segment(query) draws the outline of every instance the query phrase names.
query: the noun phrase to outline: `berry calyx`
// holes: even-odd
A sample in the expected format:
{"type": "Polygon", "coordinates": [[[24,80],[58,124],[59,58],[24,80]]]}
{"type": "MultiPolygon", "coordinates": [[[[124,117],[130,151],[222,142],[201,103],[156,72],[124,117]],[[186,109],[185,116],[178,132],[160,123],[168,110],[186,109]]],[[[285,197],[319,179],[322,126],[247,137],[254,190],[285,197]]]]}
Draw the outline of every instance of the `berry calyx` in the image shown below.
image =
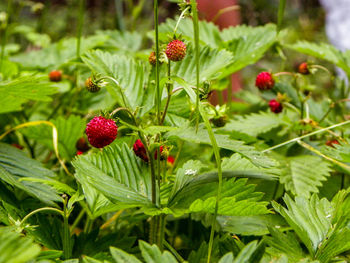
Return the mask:
{"type": "Polygon", "coordinates": [[[83,137],[81,137],[76,143],[76,148],[78,151],[85,152],[89,150],[90,148],[88,144],[86,139],[83,137]]]}
{"type": "Polygon", "coordinates": [[[61,81],[62,77],[62,72],[58,70],[54,70],[49,73],[49,77],[50,81],[54,82],[58,82],[61,81]]]}
{"type": "Polygon", "coordinates": [[[117,135],[117,130],[118,128],[116,124],[113,120],[104,118],[105,117],[100,116],[96,116],[87,124],[86,131],[85,131],[87,135],[89,143],[94,147],[98,148],[102,148],[110,144],[116,139],[117,135]]]}
{"type": "Polygon", "coordinates": [[[90,76],[85,82],[85,84],[86,88],[89,92],[94,93],[98,92],[101,88],[90,76]]]}
{"type": "Polygon", "coordinates": [[[301,63],[298,67],[298,72],[301,74],[306,75],[310,74],[309,67],[307,62],[305,62],[301,63]]]}
{"type": "Polygon", "coordinates": [[[186,44],[183,42],[179,40],[174,40],[169,43],[168,44],[165,52],[169,60],[174,61],[180,61],[185,57],[186,53],[186,44]]]}
{"type": "Polygon", "coordinates": [[[147,162],[149,161],[146,150],[144,146],[144,145],[140,139],[137,139],[134,144],[133,146],[133,150],[136,156],[137,156],[143,160],[143,161],[147,162]]]}
{"type": "Polygon", "coordinates": [[[268,90],[273,88],[275,83],[275,82],[271,73],[267,72],[262,72],[258,74],[256,78],[256,82],[255,84],[259,89],[260,90],[268,90]]]}
{"type": "Polygon", "coordinates": [[[269,106],[271,111],[277,114],[278,113],[282,112],[283,108],[282,104],[276,100],[274,99],[273,99],[269,101],[269,106]]]}

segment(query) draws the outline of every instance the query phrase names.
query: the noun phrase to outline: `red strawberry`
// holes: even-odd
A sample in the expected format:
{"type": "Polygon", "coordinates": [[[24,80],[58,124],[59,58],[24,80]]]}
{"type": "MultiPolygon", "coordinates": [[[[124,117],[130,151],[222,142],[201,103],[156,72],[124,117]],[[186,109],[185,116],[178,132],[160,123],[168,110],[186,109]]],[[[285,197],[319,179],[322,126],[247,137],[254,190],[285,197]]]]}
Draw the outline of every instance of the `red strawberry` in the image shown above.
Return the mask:
{"type": "Polygon", "coordinates": [[[93,146],[97,148],[102,148],[110,144],[116,139],[117,135],[117,130],[118,128],[116,124],[113,120],[104,118],[105,117],[100,116],[96,116],[87,124],[86,131],[89,143],[93,146]]]}
{"type": "Polygon", "coordinates": [[[338,140],[334,139],[332,140],[328,140],[326,143],[327,146],[334,147],[334,144],[340,144],[338,140]]]}
{"type": "Polygon", "coordinates": [[[278,113],[280,113],[283,109],[283,108],[282,104],[274,99],[273,99],[269,101],[269,106],[271,111],[277,114],[278,113]]]}
{"type": "Polygon", "coordinates": [[[168,44],[165,52],[170,61],[180,61],[185,57],[186,53],[186,47],[185,43],[179,40],[174,40],[169,43],[168,44]]]}
{"type": "Polygon", "coordinates": [[[76,155],[82,155],[84,152],[78,150],[76,153],[76,155]]]}
{"type": "Polygon", "coordinates": [[[261,90],[268,90],[273,88],[275,83],[275,82],[271,73],[267,72],[262,72],[258,74],[256,78],[256,87],[257,87],[261,90]]]}
{"type": "Polygon", "coordinates": [[[81,137],[76,143],[76,148],[78,151],[85,152],[89,150],[90,148],[88,144],[86,139],[83,137],[81,137]]]}
{"type": "Polygon", "coordinates": [[[305,75],[310,74],[309,68],[308,67],[308,63],[305,62],[301,63],[298,67],[298,71],[300,74],[304,74],[305,75]]]}
{"type": "Polygon", "coordinates": [[[61,81],[62,77],[62,72],[58,70],[54,70],[49,73],[49,77],[50,81],[54,82],[58,82],[61,81]]]}
{"type": "Polygon", "coordinates": [[[144,146],[144,145],[140,139],[137,139],[134,144],[133,146],[133,150],[136,156],[137,156],[143,160],[143,161],[148,162],[149,159],[148,158],[145,147],[144,146]]]}
{"type": "Polygon", "coordinates": [[[175,159],[173,156],[168,156],[167,161],[168,164],[170,165],[174,165],[175,159]]]}

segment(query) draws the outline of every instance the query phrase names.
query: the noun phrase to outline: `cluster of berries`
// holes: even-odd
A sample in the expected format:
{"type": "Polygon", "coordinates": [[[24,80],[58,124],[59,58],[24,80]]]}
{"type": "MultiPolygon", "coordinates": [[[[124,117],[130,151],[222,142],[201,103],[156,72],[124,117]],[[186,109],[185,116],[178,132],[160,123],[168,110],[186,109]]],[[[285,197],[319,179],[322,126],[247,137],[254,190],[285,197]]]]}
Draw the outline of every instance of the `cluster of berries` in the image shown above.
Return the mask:
{"type": "MultiPolygon", "coordinates": [[[[183,41],[179,40],[176,39],[168,43],[167,47],[166,48],[165,53],[167,57],[170,61],[174,61],[174,62],[183,60],[186,54],[186,45],[183,41]]],[[[149,63],[154,66],[156,65],[156,55],[154,51],[152,51],[149,57],[149,63]]]]}
{"type": "MultiPolygon", "coordinates": [[[[269,90],[273,88],[275,84],[275,81],[273,75],[269,72],[262,72],[257,75],[255,84],[258,89],[262,91],[267,90],[269,90]]],[[[274,99],[273,99],[269,101],[269,106],[271,111],[277,114],[278,113],[282,112],[283,108],[281,101],[274,99]]],[[[309,66],[308,63],[304,62],[298,66],[298,72],[301,74],[305,75],[310,74],[309,66]]]]}

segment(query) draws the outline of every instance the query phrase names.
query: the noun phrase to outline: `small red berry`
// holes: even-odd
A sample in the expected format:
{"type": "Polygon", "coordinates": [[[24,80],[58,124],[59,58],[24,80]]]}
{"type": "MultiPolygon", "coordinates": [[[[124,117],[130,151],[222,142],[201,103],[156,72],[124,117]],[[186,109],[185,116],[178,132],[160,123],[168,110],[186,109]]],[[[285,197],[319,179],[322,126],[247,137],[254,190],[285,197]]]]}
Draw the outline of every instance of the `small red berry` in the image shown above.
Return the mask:
{"type": "Polygon", "coordinates": [[[280,113],[283,109],[283,108],[282,104],[274,99],[273,99],[269,101],[269,106],[271,111],[277,114],[278,113],[280,113]]]}
{"type": "Polygon", "coordinates": [[[133,150],[136,156],[137,156],[143,160],[143,161],[148,162],[149,159],[148,158],[145,147],[144,146],[144,145],[140,139],[137,139],[134,144],[133,146],[133,150]]]}
{"type": "Polygon", "coordinates": [[[275,82],[271,73],[267,72],[262,72],[258,74],[256,78],[256,87],[260,88],[258,89],[261,90],[268,90],[273,88],[275,83],[275,82]]]}
{"type": "Polygon", "coordinates": [[[186,44],[183,42],[179,40],[174,40],[169,43],[168,44],[165,52],[170,61],[180,61],[185,57],[186,53],[186,44]]]}
{"type": "Polygon", "coordinates": [[[332,140],[328,140],[326,143],[327,146],[334,147],[334,144],[338,144],[339,145],[340,144],[338,140],[334,139],[332,140]]]}
{"type": "MultiPolygon", "coordinates": [[[[160,159],[162,160],[166,160],[165,159],[163,155],[164,146],[160,146],[159,150],[161,157],[160,159]]],[[[154,159],[157,159],[157,151],[158,153],[157,149],[154,154],[154,159]]]]}
{"type": "Polygon", "coordinates": [[[305,75],[310,74],[309,67],[308,68],[308,63],[305,62],[301,63],[298,67],[298,71],[300,74],[304,74],[305,75]]]}
{"type": "Polygon", "coordinates": [[[78,151],[85,152],[89,150],[90,148],[88,144],[86,139],[83,137],[81,137],[76,143],[76,148],[78,151]]]}
{"type": "Polygon", "coordinates": [[[173,156],[168,156],[167,161],[168,164],[170,165],[174,165],[175,159],[173,156]]]}
{"type": "Polygon", "coordinates": [[[76,155],[82,155],[84,152],[78,150],[76,153],[76,155]]]}
{"type": "Polygon", "coordinates": [[[49,73],[49,77],[50,81],[54,82],[58,82],[61,81],[62,77],[62,72],[58,70],[54,70],[49,73]]]}
{"type": "Polygon", "coordinates": [[[100,116],[96,116],[87,124],[86,131],[89,143],[93,146],[97,148],[102,148],[110,144],[116,139],[117,135],[117,130],[118,128],[116,124],[113,120],[104,118],[105,117],[100,116]]]}

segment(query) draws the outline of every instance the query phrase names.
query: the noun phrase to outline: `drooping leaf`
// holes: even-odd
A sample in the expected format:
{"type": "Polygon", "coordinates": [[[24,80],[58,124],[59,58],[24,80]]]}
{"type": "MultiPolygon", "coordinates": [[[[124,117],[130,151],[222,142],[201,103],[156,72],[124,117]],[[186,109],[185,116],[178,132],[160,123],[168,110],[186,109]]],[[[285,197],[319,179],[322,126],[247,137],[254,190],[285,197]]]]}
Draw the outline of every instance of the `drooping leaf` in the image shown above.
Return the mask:
{"type": "Polygon", "coordinates": [[[16,148],[6,144],[0,143],[0,180],[1,180],[12,186],[20,189],[43,202],[48,204],[54,206],[55,202],[62,201],[56,190],[49,186],[36,181],[20,180],[29,178],[40,179],[54,182],[54,178],[55,176],[53,172],[43,167],[41,163],[26,156],[24,152],[16,148]]]}

